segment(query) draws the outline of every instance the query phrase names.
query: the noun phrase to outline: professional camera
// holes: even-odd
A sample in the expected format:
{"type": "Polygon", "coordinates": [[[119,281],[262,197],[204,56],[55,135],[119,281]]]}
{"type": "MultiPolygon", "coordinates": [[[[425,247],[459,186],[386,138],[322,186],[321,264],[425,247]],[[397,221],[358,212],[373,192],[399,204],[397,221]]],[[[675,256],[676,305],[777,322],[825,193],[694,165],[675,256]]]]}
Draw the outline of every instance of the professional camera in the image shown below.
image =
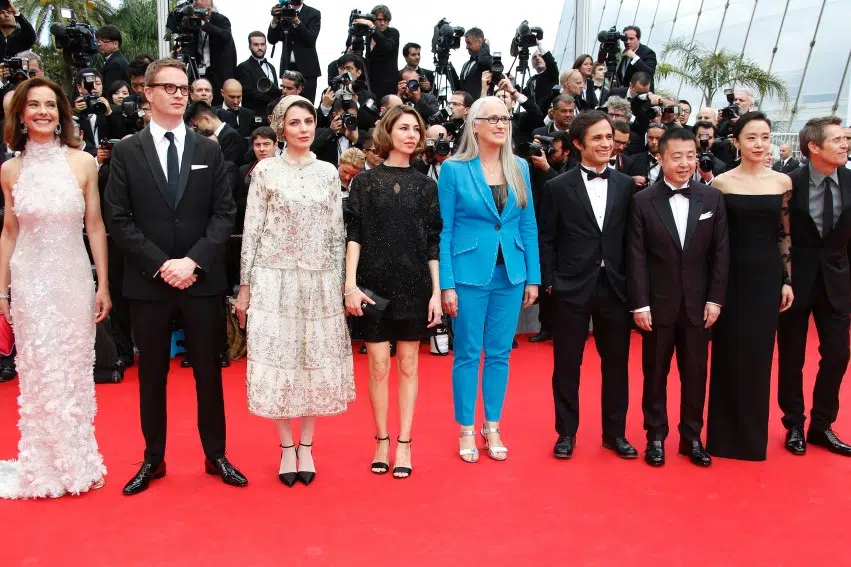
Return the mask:
{"type": "Polygon", "coordinates": [[[34,76],[36,70],[30,71],[29,68],[29,60],[25,58],[12,57],[3,59],[3,65],[9,72],[9,76],[6,82],[12,85],[16,85],[34,76]]]}
{"type": "Polygon", "coordinates": [[[344,90],[340,95],[341,105],[343,112],[341,119],[346,130],[355,131],[358,129],[358,122],[357,109],[354,102],[352,94],[344,90]]]}
{"type": "Polygon", "coordinates": [[[61,8],[60,15],[68,20],[68,24],[52,23],[49,29],[54,38],[55,47],[70,55],[72,63],[77,69],[90,67],[93,56],[99,53],[94,26],[84,23],[75,22],[73,10],[61,8]]]}
{"type": "Polygon", "coordinates": [[[91,114],[106,114],[106,106],[98,100],[101,96],[96,93],[95,90],[96,74],[89,72],[82,73],[82,84],[87,93],[81,96],[86,103],[86,111],[91,114]]]}
{"type": "Polygon", "coordinates": [[[610,87],[620,86],[615,84],[615,72],[617,65],[617,56],[620,51],[619,42],[626,42],[626,36],[618,31],[614,26],[608,30],[603,30],[598,33],[597,39],[600,44],[597,60],[606,64],[607,68],[606,76],[610,83],[610,87]]]}
{"type": "Polygon", "coordinates": [[[415,91],[420,89],[420,80],[416,79],[411,79],[406,82],[407,87],[409,91],[415,91]]]}
{"type": "Polygon", "coordinates": [[[208,15],[208,9],[195,7],[192,2],[184,2],[178,4],[172,12],[170,17],[174,16],[176,23],[178,33],[184,33],[187,31],[193,31],[200,30],[203,25],[203,21],[208,15]]]}
{"type": "Polygon", "coordinates": [[[439,136],[438,140],[430,139],[426,139],[426,153],[435,154],[441,156],[448,156],[451,152],[453,148],[453,142],[449,140],[445,139],[445,135],[441,133],[439,136]]]}
{"type": "Polygon", "coordinates": [[[456,27],[451,26],[447,19],[443,18],[437,24],[434,28],[434,32],[432,40],[432,52],[437,53],[441,51],[449,52],[451,50],[460,48],[461,43],[461,39],[464,35],[465,31],[463,27],[456,26],[456,27]]]}
{"type": "Polygon", "coordinates": [[[446,129],[450,137],[457,138],[458,133],[464,125],[464,119],[456,118],[447,121],[443,123],[444,128],[446,129]]]}
{"type": "Polygon", "coordinates": [[[543,30],[539,27],[530,27],[528,24],[528,20],[524,20],[517,28],[514,40],[517,47],[521,49],[535,47],[538,41],[543,40],[543,30]]]}
{"type": "Polygon", "coordinates": [[[352,76],[348,71],[342,74],[332,78],[329,81],[329,86],[332,91],[336,92],[352,83],[352,76]]]}
{"type": "Polygon", "coordinates": [[[627,37],[618,31],[614,26],[608,30],[599,31],[597,38],[598,42],[602,44],[614,44],[616,48],[618,42],[627,42],[627,37]]]}
{"type": "Polygon", "coordinates": [[[496,87],[501,82],[504,77],[504,65],[501,60],[501,52],[496,52],[492,54],[492,62],[490,70],[491,76],[490,84],[496,87]]]}
{"type": "Polygon", "coordinates": [[[271,13],[274,16],[278,15],[280,19],[285,20],[294,19],[297,15],[297,9],[293,5],[292,0],[279,0],[277,5],[273,6],[271,13]],[[276,10],[280,5],[280,11],[276,10]]]}
{"type": "Polygon", "coordinates": [[[442,124],[450,118],[451,114],[447,107],[430,116],[426,121],[429,126],[434,125],[442,124]]]}
{"type": "Polygon", "coordinates": [[[120,139],[102,139],[99,144],[99,147],[105,150],[109,150],[111,151],[114,145],[121,141],[120,139]]]}
{"type": "Polygon", "coordinates": [[[549,157],[555,154],[557,150],[553,147],[554,138],[549,136],[537,136],[538,141],[535,141],[528,144],[528,153],[527,157],[531,157],[533,155],[541,157],[545,156],[549,157]]]}
{"type": "Polygon", "coordinates": [[[360,23],[354,23],[355,20],[360,19],[367,20],[374,23],[376,18],[370,13],[365,14],[356,9],[351,11],[349,19],[349,34],[353,36],[367,36],[371,34],[372,30],[368,25],[360,23]]]}
{"type": "Polygon", "coordinates": [[[144,111],[140,109],[137,100],[125,100],[121,106],[121,117],[124,124],[128,131],[132,133],[136,133],[144,129],[144,111]]]}
{"type": "Polygon", "coordinates": [[[730,121],[739,117],[741,111],[739,106],[735,102],[735,95],[733,89],[725,89],[724,93],[728,102],[728,106],[720,110],[720,120],[730,121]]]}
{"type": "Polygon", "coordinates": [[[265,76],[259,78],[256,84],[256,89],[261,93],[265,93],[269,92],[272,88],[273,84],[272,80],[265,76]]]}
{"type": "Polygon", "coordinates": [[[701,133],[699,139],[699,144],[698,163],[700,170],[706,173],[712,172],[714,168],[714,155],[710,152],[711,140],[711,136],[707,133],[701,133]]]}

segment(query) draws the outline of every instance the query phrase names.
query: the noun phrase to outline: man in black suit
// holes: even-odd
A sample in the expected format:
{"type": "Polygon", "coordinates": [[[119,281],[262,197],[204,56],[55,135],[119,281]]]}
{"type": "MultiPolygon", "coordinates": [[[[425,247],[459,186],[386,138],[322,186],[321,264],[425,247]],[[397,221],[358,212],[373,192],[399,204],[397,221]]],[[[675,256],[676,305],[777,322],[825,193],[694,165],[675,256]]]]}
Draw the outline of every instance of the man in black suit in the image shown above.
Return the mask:
{"type": "Polygon", "coordinates": [[[568,131],[576,115],[575,111],[576,105],[575,100],[571,95],[563,94],[559,94],[552,102],[552,122],[547,126],[541,126],[533,131],[533,136],[541,136],[539,135],[549,136],[556,131],[568,131]]]}
{"type": "Polygon", "coordinates": [[[659,156],[659,143],[661,138],[667,131],[661,123],[652,123],[647,129],[646,139],[647,138],[646,150],[629,155],[633,162],[632,169],[632,176],[636,186],[636,190],[642,190],[654,184],[663,177],[662,166],[659,156]]]}
{"type": "Polygon", "coordinates": [[[609,89],[604,86],[605,74],[607,70],[605,63],[601,64],[597,63],[594,67],[592,78],[586,81],[586,88],[584,93],[584,97],[589,107],[593,109],[601,106],[609,94],[609,89]]]}
{"type": "Polygon", "coordinates": [[[633,173],[634,163],[632,157],[623,154],[623,150],[626,146],[629,140],[630,132],[630,127],[628,123],[622,120],[616,120],[612,122],[613,126],[613,151],[609,162],[609,166],[619,172],[631,177],[636,174],[633,173]]]}
{"type": "Polygon", "coordinates": [[[203,75],[212,83],[214,99],[213,103],[217,105],[221,103],[220,91],[226,80],[234,77],[236,64],[236,49],[231,30],[231,23],[229,19],[220,13],[213,10],[213,0],[195,0],[196,7],[208,9],[208,13],[203,22],[201,29],[199,48],[201,56],[199,66],[205,69],[203,75]]]}
{"type": "Polygon", "coordinates": [[[652,49],[640,43],[641,31],[637,26],[630,25],[624,28],[623,33],[627,38],[622,56],[616,72],[616,77],[619,85],[624,86],[630,84],[633,75],[637,72],[646,72],[650,77],[651,83],[650,88],[651,92],[655,88],[653,79],[657,64],[656,54],[652,49]]]}
{"type": "Polygon", "coordinates": [[[693,125],[692,130],[697,138],[700,146],[705,144],[710,152],[710,156],[713,164],[711,170],[705,172],[702,168],[698,167],[692,179],[698,183],[710,184],[714,178],[722,173],[726,170],[726,164],[712,153],[711,150],[716,134],[716,127],[712,122],[704,121],[698,121],[693,125]]]}
{"type": "Polygon", "coordinates": [[[388,7],[384,5],[377,5],[370,11],[374,21],[360,18],[353,21],[367,26],[373,31],[366,55],[368,88],[376,95],[376,101],[389,94],[396,94],[399,77],[398,68],[398,57],[400,45],[400,34],[395,28],[389,27],[392,16],[388,7]]]}
{"type": "Polygon", "coordinates": [[[282,94],[281,90],[278,86],[278,77],[274,67],[265,57],[267,49],[266,36],[260,31],[253,31],[248,35],[248,40],[251,56],[237,66],[235,75],[243,90],[243,99],[242,104],[259,116],[263,116],[267,105],[274,100],[278,100],[282,94]],[[260,79],[267,79],[271,84],[269,89],[262,91],[258,88],[260,79]]]}
{"type": "Polygon", "coordinates": [[[221,307],[226,286],[225,248],[232,231],[236,211],[231,189],[226,181],[224,159],[216,144],[186,128],[183,118],[190,87],[183,62],[163,58],[152,63],[147,70],[145,95],[152,105],[152,122],[141,132],[114,145],[111,157],[110,176],[105,195],[109,233],[125,256],[123,293],[131,302],[133,333],[139,352],[140,414],[146,447],[143,465],[123,489],[126,496],[145,491],[152,480],[165,476],[166,414],[166,384],[170,361],[171,322],[175,309],[181,312],[187,344],[192,353],[198,405],[198,427],[206,459],[205,470],[233,486],[246,486],[247,480],[225,457],[226,431],[221,372],[218,358],[224,324],[221,307]]]}
{"type": "Polygon", "coordinates": [[[808,167],[801,167],[789,174],[793,184],[793,193],[790,205],[790,231],[794,242],[792,284],[795,294],[795,302],[789,310],[781,314],[778,329],[779,376],[778,399],[787,433],[785,447],[791,452],[799,455],[806,453],[806,443],[822,446],[837,454],[851,456],[851,446],[841,441],[831,429],[839,411],[839,391],[849,360],[849,314],[851,310],[851,276],[848,262],[847,249],[851,235],[851,172],[844,167],[847,161],[848,146],[838,116],[810,119],[799,134],[801,152],[809,161],[808,167]],[[804,439],[805,407],[803,391],[803,370],[807,347],[807,335],[811,314],[814,319],[819,341],[819,360],[812,400],[811,419],[806,439],[804,439]]]}
{"type": "Polygon", "coordinates": [[[491,70],[492,58],[489,44],[480,28],[475,27],[468,29],[464,37],[466,46],[470,58],[462,67],[460,76],[453,76],[454,84],[459,86],[454,90],[461,90],[470,94],[474,101],[480,98],[482,87],[482,72],[491,70]]]}
{"type": "Polygon", "coordinates": [[[258,115],[251,110],[242,106],[242,85],[235,79],[228,79],[225,83],[221,91],[223,102],[222,106],[215,109],[220,119],[236,130],[247,140],[255,129],[263,124],[263,120],[262,115],[258,115]]]}
{"type": "Polygon", "coordinates": [[[553,321],[554,337],[553,388],[558,438],[554,448],[554,457],[567,459],[573,455],[579,420],[579,389],[580,369],[591,317],[593,317],[596,348],[602,360],[602,397],[603,445],[623,458],[637,458],[637,452],[624,436],[628,403],[628,364],[630,329],[626,284],[626,231],[633,188],[631,178],[608,168],[613,138],[611,122],[606,114],[599,111],[589,111],[578,116],[570,126],[570,137],[576,150],[581,154],[581,166],[546,183],[543,190],[542,221],[539,236],[543,287],[554,299],[557,314],[553,321]]]}
{"type": "Polygon", "coordinates": [[[0,54],[5,58],[14,57],[18,53],[31,49],[36,42],[37,36],[33,27],[27,19],[18,11],[13,2],[9,1],[8,8],[0,11],[0,54]]]}
{"type": "Polygon", "coordinates": [[[779,150],[779,155],[780,159],[775,162],[772,167],[773,170],[782,173],[789,174],[797,170],[800,166],[800,162],[792,157],[792,151],[790,145],[785,143],[780,145],[779,150]]]}
{"type": "Polygon", "coordinates": [[[121,32],[115,26],[109,25],[105,25],[98,29],[96,33],[98,48],[104,60],[102,71],[103,83],[108,92],[115,81],[128,81],[128,60],[120,51],[122,40],[121,32]]]}
{"type": "Polygon", "coordinates": [[[248,149],[246,140],[237,130],[221,120],[215,111],[204,101],[197,101],[189,104],[186,114],[186,119],[201,137],[209,138],[215,136],[225,160],[240,166],[245,163],[245,155],[248,149]]]}
{"type": "Polygon", "coordinates": [[[397,95],[402,99],[404,104],[414,107],[426,122],[433,115],[440,111],[439,103],[436,96],[429,93],[423,92],[420,86],[420,76],[415,70],[406,68],[402,70],[401,79],[397,84],[397,95]]]}
{"type": "Polygon", "coordinates": [[[103,80],[101,74],[90,68],[81,69],[76,78],[75,87],[77,96],[73,100],[72,106],[74,113],[78,116],[81,133],[86,144],[85,151],[94,156],[101,139],[107,139],[111,137],[111,126],[112,122],[108,117],[113,114],[112,106],[103,95],[103,80]],[[99,112],[82,97],[89,94],[98,95],[96,102],[103,107],[99,112]]]}
{"type": "Polygon", "coordinates": [[[317,79],[321,74],[316,45],[321,26],[321,11],[303,4],[302,0],[293,0],[292,4],[296,11],[296,17],[288,19],[281,18],[281,8],[280,3],[272,8],[272,20],[268,29],[268,39],[271,44],[282,42],[282,51],[279,70],[282,77],[286,70],[299,71],[305,79],[305,85],[302,95],[311,102],[315,101],[317,85],[317,79]]]}
{"type": "Polygon", "coordinates": [[[681,384],[679,452],[699,466],[710,466],[711,460],[700,441],[706,390],[708,345],[711,328],[719,316],[726,292],[729,256],[726,210],[722,194],[716,188],[691,181],[697,161],[697,144],[694,134],[688,129],[678,128],[664,133],[659,144],[664,174],[655,184],[634,196],[628,239],[630,301],[637,327],[643,331],[642,358],[644,381],[642,404],[647,441],[645,461],[652,466],[662,466],[665,461],[664,441],[668,434],[667,399],[667,382],[672,356],[675,349],[681,384]]]}
{"type": "Polygon", "coordinates": [[[420,89],[425,93],[431,93],[434,85],[434,71],[420,67],[421,53],[421,45],[412,42],[404,45],[402,49],[403,58],[406,60],[406,66],[399,71],[400,76],[405,69],[415,70],[420,78],[420,89]]]}

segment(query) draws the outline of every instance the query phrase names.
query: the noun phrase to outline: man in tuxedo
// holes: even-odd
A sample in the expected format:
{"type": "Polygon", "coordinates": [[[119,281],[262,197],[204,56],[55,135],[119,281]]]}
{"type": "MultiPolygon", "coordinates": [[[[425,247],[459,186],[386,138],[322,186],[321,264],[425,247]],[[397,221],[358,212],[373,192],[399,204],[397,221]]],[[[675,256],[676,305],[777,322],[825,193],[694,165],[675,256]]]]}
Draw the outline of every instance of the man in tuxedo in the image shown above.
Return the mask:
{"type": "Polygon", "coordinates": [[[604,86],[605,75],[607,68],[605,64],[598,64],[594,65],[594,71],[591,80],[586,81],[586,86],[583,97],[586,102],[589,109],[594,109],[602,105],[602,102],[608,97],[609,89],[604,86]]]}
{"type": "Polygon", "coordinates": [[[213,0],[195,0],[195,7],[207,9],[207,15],[203,21],[200,34],[199,51],[202,56],[198,66],[204,69],[203,75],[212,83],[214,104],[221,104],[221,98],[220,91],[226,80],[234,77],[236,64],[236,49],[231,30],[231,23],[229,19],[220,13],[213,10],[213,0]]]}
{"type": "Polygon", "coordinates": [[[211,82],[204,78],[199,78],[191,84],[190,100],[191,102],[200,101],[205,101],[208,105],[213,106],[214,95],[213,94],[213,87],[211,82]]]}
{"type": "Polygon", "coordinates": [[[626,236],[631,197],[633,192],[631,179],[607,167],[612,148],[612,125],[607,115],[599,111],[589,111],[578,116],[570,126],[570,139],[581,156],[581,165],[548,182],[544,186],[539,240],[542,272],[542,288],[555,299],[556,315],[553,320],[554,340],[553,390],[558,438],[554,448],[554,457],[565,459],[573,457],[579,420],[579,384],[581,363],[591,318],[594,323],[595,344],[602,361],[602,396],[603,446],[626,459],[637,458],[637,452],[624,436],[628,403],[628,364],[630,328],[626,286],[626,236]]]}
{"type": "Polygon", "coordinates": [[[420,84],[420,75],[414,70],[406,68],[402,70],[401,79],[397,84],[397,94],[402,100],[404,104],[411,106],[419,113],[423,120],[428,121],[429,118],[440,111],[439,103],[436,96],[422,91],[420,84]]]}
{"type": "Polygon", "coordinates": [[[90,68],[84,68],[78,72],[75,84],[77,95],[72,104],[74,113],[78,116],[81,133],[86,144],[85,151],[94,156],[101,139],[111,138],[109,117],[112,113],[112,106],[103,95],[103,80],[101,74],[90,68]],[[103,108],[100,112],[89,106],[83,97],[89,94],[97,95],[97,101],[103,108]]]}
{"type": "Polygon", "coordinates": [[[120,50],[122,39],[121,32],[115,26],[109,25],[105,25],[98,29],[96,33],[98,48],[104,59],[104,64],[102,69],[103,83],[108,91],[115,81],[128,81],[128,60],[120,50]]]}
{"type": "Polygon", "coordinates": [[[431,93],[434,85],[434,71],[420,67],[421,53],[421,45],[412,42],[404,45],[402,49],[403,58],[406,60],[406,66],[399,71],[400,75],[407,69],[415,71],[420,78],[420,89],[425,93],[431,93]]]}
{"type": "Polygon", "coordinates": [[[16,53],[32,49],[36,42],[37,38],[36,32],[31,24],[20,12],[14,5],[13,1],[8,1],[8,7],[0,11],[0,54],[4,58],[14,57],[16,53]]]}
{"type": "Polygon", "coordinates": [[[662,178],[662,165],[659,159],[659,143],[661,138],[667,131],[665,127],[660,123],[652,123],[647,129],[646,140],[647,138],[646,150],[635,154],[629,155],[633,161],[632,175],[637,190],[641,190],[653,184],[658,180],[662,178]]]}
{"type": "Polygon", "coordinates": [[[551,52],[548,51],[542,54],[540,46],[530,57],[530,65],[535,70],[536,74],[529,78],[523,90],[524,95],[534,101],[537,106],[542,110],[546,107],[546,103],[545,99],[550,96],[554,87],[558,84],[559,74],[559,68],[557,63],[551,52]]]}
{"type": "Polygon", "coordinates": [[[190,103],[186,114],[186,118],[200,136],[208,137],[215,136],[225,160],[234,163],[237,167],[244,164],[248,147],[245,139],[237,130],[221,120],[217,113],[204,101],[198,101],[190,103]]]}
{"type": "Polygon", "coordinates": [[[109,233],[125,256],[123,294],[130,300],[133,332],[139,351],[140,414],[146,447],[143,465],[122,491],[128,496],[147,490],[151,481],[165,476],[166,414],[166,384],[170,361],[171,322],[175,309],[181,312],[188,348],[192,351],[198,408],[198,427],[205,455],[205,471],[234,486],[246,486],[247,480],[225,457],[226,431],[221,372],[218,358],[224,325],[221,307],[226,286],[225,248],[232,231],[236,209],[226,175],[223,157],[217,145],[185,127],[183,118],[190,87],[183,62],[163,59],[154,62],[147,68],[145,94],[152,107],[152,120],[148,127],[114,146],[105,198],[109,233]]]}
{"type": "Polygon", "coordinates": [[[258,116],[264,116],[266,105],[273,100],[278,100],[282,94],[274,67],[265,57],[267,49],[266,36],[260,31],[253,31],[248,35],[248,40],[251,56],[246,60],[238,65],[236,69],[236,78],[243,88],[243,99],[242,104],[258,116]],[[271,87],[264,92],[258,88],[258,83],[264,78],[271,82],[271,87]]]}
{"type": "Polygon", "coordinates": [[[609,161],[609,166],[619,172],[632,177],[634,174],[633,170],[634,164],[632,157],[623,154],[623,150],[626,146],[629,140],[630,134],[630,127],[628,123],[622,120],[616,120],[612,122],[613,126],[613,151],[609,161]]]}
{"type": "Polygon", "coordinates": [[[543,135],[548,136],[557,131],[568,131],[576,115],[576,103],[574,98],[570,95],[564,94],[560,94],[552,101],[552,122],[547,126],[543,126],[538,128],[533,131],[533,136],[538,136],[543,135]]]}
{"type": "Polygon", "coordinates": [[[657,64],[657,58],[655,52],[648,47],[640,43],[641,31],[639,27],[631,25],[623,28],[623,34],[627,38],[620,62],[617,68],[616,75],[619,85],[629,85],[635,72],[646,72],[650,77],[650,91],[655,90],[653,78],[657,64]]]}
{"type": "Polygon", "coordinates": [[[368,88],[376,95],[375,100],[379,100],[388,94],[396,94],[399,77],[398,68],[398,57],[400,45],[400,34],[395,28],[389,27],[392,16],[388,7],[384,5],[377,5],[370,11],[374,21],[361,18],[353,21],[367,26],[371,29],[371,38],[366,55],[368,88]]]}
{"type": "Polygon", "coordinates": [[[686,127],[689,119],[692,112],[692,108],[690,103],[684,99],[680,99],[678,102],[679,110],[679,114],[677,118],[681,126],[686,127]]]}
{"type": "Polygon", "coordinates": [[[235,79],[228,79],[225,83],[222,89],[222,93],[223,105],[215,110],[220,119],[236,130],[247,140],[255,129],[263,124],[262,115],[258,115],[248,108],[241,106],[242,98],[242,85],[235,79]]]}
{"type": "Polygon", "coordinates": [[[281,18],[281,4],[275,5],[272,9],[272,20],[268,29],[268,39],[271,44],[282,42],[282,54],[279,68],[282,76],[286,70],[297,71],[301,73],[305,79],[305,85],[302,95],[311,102],[315,101],[317,85],[317,79],[321,74],[316,46],[321,27],[321,11],[303,4],[302,0],[293,0],[292,4],[296,11],[296,17],[287,19],[281,18]]]}
{"type": "Polygon", "coordinates": [[[851,286],[847,250],[851,236],[851,172],[843,167],[847,161],[848,147],[839,118],[834,116],[810,119],[799,133],[801,153],[810,161],[808,166],[799,168],[789,174],[793,184],[793,192],[790,204],[790,232],[794,243],[792,281],[795,297],[793,306],[780,316],[778,331],[779,370],[778,399],[787,433],[785,447],[795,455],[805,454],[807,443],[820,446],[840,455],[851,456],[851,446],[842,442],[832,430],[839,408],[839,391],[849,360],[849,314],[851,310],[851,286]],[[811,314],[818,334],[820,358],[815,380],[808,433],[804,440],[805,406],[803,391],[803,371],[811,314]]]}
{"type": "Polygon", "coordinates": [[[692,128],[692,129],[700,144],[706,143],[711,155],[713,164],[711,171],[704,171],[698,167],[693,178],[694,181],[706,184],[710,184],[714,178],[722,173],[726,170],[726,164],[711,152],[716,139],[716,127],[712,122],[702,121],[697,121],[692,128]]]}
{"type": "Polygon", "coordinates": [[[800,166],[800,162],[792,157],[792,151],[790,145],[785,143],[780,145],[779,150],[779,155],[780,159],[775,162],[772,167],[773,170],[782,173],[789,174],[797,170],[800,166]]]}
{"type": "Polygon", "coordinates": [[[672,357],[675,349],[681,384],[679,452],[699,466],[710,466],[711,460],[700,441],[706,390],[708,345],[710,330],[720,313],[726,290],[729,259],[729,249],[726,212],[722,194],[717,189],[691,181],[697,164],[697,141],[690,129],[678,128],[666,132],[660,139],[659,148],[664,173],[655,184],[634,196],[628,239],[630,300],[636,326],[643,331],[642,358],[644,381],[642,404],[647,441],[645,461],[652,466],[662,466],[665,461],[664,441],[668,434],[667,399],[667,382],[672,357]]]}
{"type": "Polygon", "coordinates": [[[492,62],[490,47],[481,29],[475,27],[468,30],[464,37],[466,45],[470,58],[462,67],[461,74],[453,83],[460,86],[457,90],[462,90],[470,94],[475,102],[481,96],[482,72],[490,70],[492,62]]]}

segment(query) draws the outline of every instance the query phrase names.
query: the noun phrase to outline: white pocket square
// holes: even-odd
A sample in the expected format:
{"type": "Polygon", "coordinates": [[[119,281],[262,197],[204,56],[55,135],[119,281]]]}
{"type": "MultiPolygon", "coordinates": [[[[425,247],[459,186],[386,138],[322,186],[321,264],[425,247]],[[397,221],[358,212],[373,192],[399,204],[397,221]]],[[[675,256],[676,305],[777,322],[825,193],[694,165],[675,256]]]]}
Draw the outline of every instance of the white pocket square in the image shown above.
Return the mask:
{"type": "Polygon", "coordinates": [[[191,171],[192,171],[209,168],[208,167],[207,165],[191,165],[191,171]]]}
{"type": "Polygon", "coordinates": [[[712,217],[713,216],[713,212],[710,211],[701,215],[700,216],[698,220],[704,220],[712,217]]]}

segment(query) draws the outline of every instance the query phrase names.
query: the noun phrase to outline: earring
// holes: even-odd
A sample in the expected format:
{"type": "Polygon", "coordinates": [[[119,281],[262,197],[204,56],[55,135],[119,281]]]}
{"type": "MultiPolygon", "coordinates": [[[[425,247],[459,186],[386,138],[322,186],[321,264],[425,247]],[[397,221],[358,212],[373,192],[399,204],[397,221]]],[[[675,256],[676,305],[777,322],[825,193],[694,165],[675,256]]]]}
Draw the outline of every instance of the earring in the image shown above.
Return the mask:
{"type": "Polygon", "coordinates": [[[21,126],[20,130],[22,134],[26,134],[28,133],[28,129],[26,125],[22,123],[21,126]]]}
{"type": "Polygon", "coordinates": [[[57,125],[54,131],[57,136],[61,134],[62,132],[62,128],[61,124],[57,124],[57,125]]]}

